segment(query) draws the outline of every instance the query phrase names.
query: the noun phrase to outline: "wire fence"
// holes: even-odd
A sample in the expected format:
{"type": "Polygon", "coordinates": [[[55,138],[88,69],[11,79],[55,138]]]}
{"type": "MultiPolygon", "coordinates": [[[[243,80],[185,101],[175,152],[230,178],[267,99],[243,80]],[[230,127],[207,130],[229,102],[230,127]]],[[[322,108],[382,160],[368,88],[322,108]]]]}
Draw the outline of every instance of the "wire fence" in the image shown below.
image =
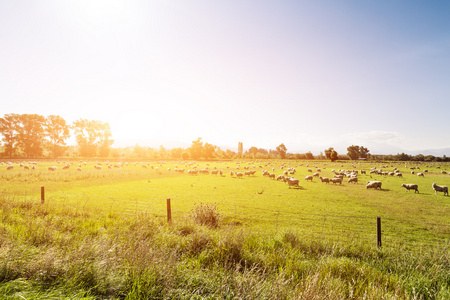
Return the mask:
{"type": "MultiPolygon", "coordinates": [[[[325,214],[306,214],[299,211],[293,211],[287,208],[281,209],[269,209],[251,205],[220,203],[215,203],[218,212],[222,215],[224,224],[233,225],[251,226],[253,231],[258,230],[264,231],[271,230],[276,233],[291,231],[308,240],[318,240],[341,244],[357,242],[364,244],[407,250],[422,250],[441,249],[448,255],[450,240],[450,224],[444,224],[423,222],[418,219],[398,219],[380,216],[381,222],[381,229],[376,216],[337,215],[325,214]]],[[[189,218],[190,212],[196,207],[190,203],[184,203],[180,200],[171,202],[170,208],[167,199],[154,198],[150,197],[144,198],[123,198],[104,195],[81,195],[69,194],[65,192],[51,191],[51,198],[60,199],[64,201],[71,199],[81,205],[95,205],[103,211],[126,216],[138,216],[143,214],[166,219],[169,212],[172,222],[180,222],[185,218],[189,218]]],[[[41,191],[41,201],[45,202],[45,192],[41,191]]]]}

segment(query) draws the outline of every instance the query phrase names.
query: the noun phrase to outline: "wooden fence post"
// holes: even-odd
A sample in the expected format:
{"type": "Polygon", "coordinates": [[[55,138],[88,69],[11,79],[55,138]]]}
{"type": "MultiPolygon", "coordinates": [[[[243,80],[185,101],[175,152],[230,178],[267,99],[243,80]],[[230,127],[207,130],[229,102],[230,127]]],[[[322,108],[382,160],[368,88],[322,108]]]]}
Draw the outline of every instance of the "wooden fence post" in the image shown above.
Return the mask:
{"type": "Polygon", "coordinates": [[[377,217],[377,244],[378,248],[381,248],[382,247],[381,236],[381,217],[377,217]]]}
{"type": "Polygon", "coordinates": [[[43,185],[41,188],[41,203],[44,204],[45,200],[45,188],[43,185]]]}
{"type": "Polygon", "coordinates": [[[167,220],[170,225],[171,222],[171,207],[170,198],[167,198],[167,220]]]}

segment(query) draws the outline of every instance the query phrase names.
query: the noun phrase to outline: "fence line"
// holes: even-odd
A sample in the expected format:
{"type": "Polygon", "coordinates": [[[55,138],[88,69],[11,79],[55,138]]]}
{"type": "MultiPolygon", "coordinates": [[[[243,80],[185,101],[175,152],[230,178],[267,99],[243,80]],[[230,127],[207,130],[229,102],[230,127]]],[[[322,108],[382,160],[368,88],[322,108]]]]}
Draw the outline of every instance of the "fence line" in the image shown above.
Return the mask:
{"type": "MultiPolygon", "coordinates": [[[[420,223],[409,220],[403,220],[381,217],[382,225],[381,231],[382,239],[379,235],[376,217],[348,215],[318,214],[311,214],[305,215],[301,212],[262,208],[253,206],[223,203],[215,203],[220,208],[228,209],[228,214],[220,212],[232,221],[242,221],[249,219],[258,222],[264,222],[265,226],[270,225],[278,232],[280,228],[289,229],[294,228],[303,234],[338,241],[344,242],[355,238],[382,246],[381,240],[383,240],[383,247],[401,244],[414,247],[434,244],[438,246],[448,247],[450,243],[450,224],[426,223],[420,223]],[[430,226],[443,228],[443,232],[439,237],[428,234],[417,236],[416,231],[428,231],[424,226],[430,226]],[[239,214],[238,211],[244,212],[257,211],[265,213],[265,218],[257,220],[250,215],[239,214]],[[342,219],[351,219],[349,223],[342,223],[342,219]],[[290,216],[295,218],[286,219],[290,216]],[[339,219],[339,222],[332,222],[339,219]]],[[[190,210],[178,210],[177,206],[180,202],[173,200],[169,211],[169,200],[164,204],[163,199],[151,197],[143,198],[121,198],[102,195],[76,195],[56,190],[50,190],[56,198],[82,197],[105,205],[104,210],[129,216],[141,214],[151,215],[157,217],[167,217],[167,222],[172,222],[173,217],[188,216],[190,210]],[[117,202],[129,207],[114,207],[117,202]]],[[[41,188],[41,203],[45,202],[44,187],[41,188]]],[[[29,198],[25,195],[25,199],[29,198]]]]}

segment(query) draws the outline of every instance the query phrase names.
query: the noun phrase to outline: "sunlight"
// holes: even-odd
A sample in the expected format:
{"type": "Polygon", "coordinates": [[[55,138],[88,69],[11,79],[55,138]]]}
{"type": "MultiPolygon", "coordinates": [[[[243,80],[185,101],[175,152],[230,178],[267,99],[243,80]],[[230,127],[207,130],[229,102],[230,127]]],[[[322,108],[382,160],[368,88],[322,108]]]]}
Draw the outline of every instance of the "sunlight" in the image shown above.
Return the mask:
{"type": "Polygon", "coordinates": [[[121,138],[130,139],[149,139],[154,137],[158,137],[163,133],[164,122],[161,116],[154,112],[143,110],[128,110],[120,114],[117,120],[112,126],[114,131],[114,135],[121,138]]]}

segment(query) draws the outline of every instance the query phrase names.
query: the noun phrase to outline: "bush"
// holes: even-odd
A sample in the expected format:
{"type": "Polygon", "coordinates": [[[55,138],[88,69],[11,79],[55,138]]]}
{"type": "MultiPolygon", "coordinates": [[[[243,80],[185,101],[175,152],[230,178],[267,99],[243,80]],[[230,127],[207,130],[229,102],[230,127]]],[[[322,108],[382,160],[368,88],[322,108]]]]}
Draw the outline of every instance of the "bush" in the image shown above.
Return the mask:
{"type": "Polygon", "coordinates": [[[195,206],[193,210],[191,212],[191,216],[194,222],[201,225],[205,225],[210,226],[214,228],[218,228],[221,217],[221,214],[218,212],[216,204],[209,203],[205,204],[200,203],[199,205],[195,206]]]}

